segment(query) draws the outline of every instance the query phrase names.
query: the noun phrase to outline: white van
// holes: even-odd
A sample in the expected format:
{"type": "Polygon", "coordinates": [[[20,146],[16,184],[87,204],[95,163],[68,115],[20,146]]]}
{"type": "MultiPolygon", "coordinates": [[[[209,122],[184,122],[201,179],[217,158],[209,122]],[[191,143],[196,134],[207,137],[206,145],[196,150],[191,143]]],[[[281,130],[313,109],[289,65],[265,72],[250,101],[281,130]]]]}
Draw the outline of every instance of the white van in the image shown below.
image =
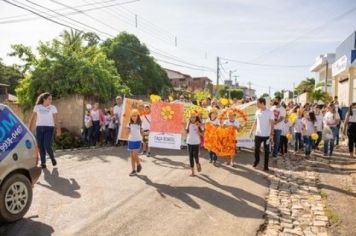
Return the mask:
{"type": "Polygon", "coordinates": [[[37,181],[41,174],[41,170],[38,166],[38,159],[39,159],[36,141],[33,135],[29,130],[10,108],[3,104],[0,104],[0,223],[7,222],[12,222],[20,219],[27,213],[32,201],[32,188],[37,181]]]}

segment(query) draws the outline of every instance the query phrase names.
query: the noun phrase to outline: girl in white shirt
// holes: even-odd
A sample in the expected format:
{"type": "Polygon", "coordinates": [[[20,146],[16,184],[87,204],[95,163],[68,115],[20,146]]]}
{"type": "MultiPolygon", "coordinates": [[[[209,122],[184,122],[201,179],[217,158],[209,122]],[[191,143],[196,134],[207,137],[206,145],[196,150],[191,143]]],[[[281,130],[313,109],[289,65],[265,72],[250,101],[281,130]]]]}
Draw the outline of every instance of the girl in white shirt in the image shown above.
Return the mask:
{"type": "Polygon", "coordinates": [[[52,162],[53,166],[57,165],[56,159],[55,159],[52,147],[52,142],[54,134],[55,128],[56,126],[56,135],[59,136],[61,135],[61,130],[58,122],[57,121],[57,111],[56,107],[52,105],[52,98],[51,94],[46,92],[40,95],[37,99],[36,105],[30,118],[29,125],[30,130],[32,130],[33,123],[36,122],[36,138],[41,160],[41,167],[46,169],[46,153],[48,154],[52,162]]]}
{"type": "MultiPolygon", "coordinates": [[[[206,122],[207,123],[209,123],[216,127],[218,127],[220,124],[218,117],[217,119],[218,114],[218,110],[216,108],[212,108],[209,113],[209,117],[206,122]]],[[[210,159],[210,163],[214,163],[215,166],[217,159],[217,154],[212,151],[208,150],[209,152],[210,159]]]]}
{"type": "Polygon", "coordinates": [[[305,156],[308,157],[310,156],[313,144],[312,138],[311,137],[314,132],[315,132],[315,128],[314,123],[315,125],[316,120],[314,112],[309,112],[305,111],[304,113],[304,117],[302,120],[303,127],[302,129],[303,135],[305,156]]]}
{"type": "MultiPolygon", "coordinates": [[[[236,131],[240,131],[240,123],[237,119],[236,121],[236,115],[233,111],[229,111],[228,114],[228,118],[224,123],[224,127],[230,127],[230,126],[234,127],[236,131]]],[[[235,167],[234,161],[235,159],[235,154],[234,154],[230,156],[230,162],[227,162],[227,165],[231,165],[231,166],[235,167]]]]}
{"type": "Polygon", "coordinates": [[[148,145],[150,128],[151,124],[151,113],[150,107],[148,104],[144,106],[144,114],[141,115],[142,124],[143,132],[143,150],[142,154],[147,156],[148,157],[151,155],[149,146],[148,145]]]}
{"type": "Polygon", "coordinates": [[[319,150],[319,147],[318,147],[322,139],[323,123],[323,115],[319,106],[317,105],[315,105],[314,108],[314,112],[316,120],[315,125],[316,131],[318,135],[318,139],[314,142],[313,148],[317,150],[319,150]]]}
{"type": "Polygon", "coordinates": [[[290,116],[286,115],[284,121],[282,122],[281,129],[282,127],[281,137],[280,148],[282,157],[284,157],[285,154],[288,154],[288,140],[287,136],[291,129],[291,125],[289,121],[289,117],[290,116]]]}
{"type": "Polygon", "coordinates": [[[194,163],[195,162],[197,169],[198,172],[201,172],[201,165],[199,162],[199,150],[201,139],[202,132],[201,123],[197,112],[193,111],[192,113],[191,111],[189,122],[188,120],[186,129],[187,135],[187,141],[189,156],[191,171],[191,176],[195,176],[194,163]]]}
{"type": "Polygon", "coordinates": [[[128,132],[129,130],[128,143],[128,150],[130,153],[131,163],[132,167],[132,171],[129,176],[134,176],[142,170],[142,167],[139,160],[138,153],[141,147],[143,129],[142,131],[142,124],[139,111],[137,109],[133,109],[130,114],[130,121],[128,125],[127,126],[128,132]]]}

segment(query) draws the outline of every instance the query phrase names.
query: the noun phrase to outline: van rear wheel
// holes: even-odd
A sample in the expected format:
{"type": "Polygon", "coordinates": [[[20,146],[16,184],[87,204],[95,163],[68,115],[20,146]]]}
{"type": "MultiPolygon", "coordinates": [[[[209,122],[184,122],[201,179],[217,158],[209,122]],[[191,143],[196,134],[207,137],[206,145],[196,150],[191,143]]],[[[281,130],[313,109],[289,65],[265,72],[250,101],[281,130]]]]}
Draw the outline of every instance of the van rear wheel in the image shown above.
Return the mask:
{"type": "Polygon", "coordinates": [[[23,217],[27,212],[31,204],[32,200],[32,187],[30,182],[28,178],[21,174],[14,174],[5,180],[2,185],[0,191],[0,222],[13,222],[23,218],[23,217]]]}

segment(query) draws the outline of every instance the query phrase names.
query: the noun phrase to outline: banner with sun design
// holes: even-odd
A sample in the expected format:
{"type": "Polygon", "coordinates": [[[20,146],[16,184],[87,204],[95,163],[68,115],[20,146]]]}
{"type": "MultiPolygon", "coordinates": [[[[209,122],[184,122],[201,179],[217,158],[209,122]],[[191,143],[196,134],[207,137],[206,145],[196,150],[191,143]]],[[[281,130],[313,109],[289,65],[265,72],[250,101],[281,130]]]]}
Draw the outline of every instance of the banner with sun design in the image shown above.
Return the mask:
{"type": "Polygon", "coordinates": [[[149,138],[149,146],[152,147],[171,149],[180,149],[181,143],[181,134],[183,123],[183,116],[184,108],[183,104],[177,103],[173,104],[171,103],[160,102],[152,104],[151,111],[151,128],[149,138]]]}

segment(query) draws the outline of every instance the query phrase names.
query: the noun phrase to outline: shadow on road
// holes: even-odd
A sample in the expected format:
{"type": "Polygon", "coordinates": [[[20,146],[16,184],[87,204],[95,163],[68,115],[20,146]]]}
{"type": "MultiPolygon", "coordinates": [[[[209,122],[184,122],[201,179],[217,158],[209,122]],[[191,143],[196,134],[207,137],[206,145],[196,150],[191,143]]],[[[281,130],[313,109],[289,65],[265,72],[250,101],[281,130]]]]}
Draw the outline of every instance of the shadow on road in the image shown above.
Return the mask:
{"type": "Polygon", "coordinates": [[[40,222],[34,221],[30,218],[25,218],[21,220],[10,224],[7,224],[0,226],[0,235],[3,236],[49,236],[53,234],[54,230],[52,226],[45,224],[40,222]]]}
{"type": "Polygon", "coordinates": [[[234,193],[241,198],[238,199],[231,197],[213,189],[206,187],[194,187],[182,186],[174,187],[164,184],[155,183],[151,181],[148,177],[143,175],[139,175],[138,178],[142,179],[148,185],[154,187],[164,199],[167,195],[183,202],[189,206],[196,209],[200,209],[201,207],[198,203],[193,200],[190,196],[194,196],[233,215],[233,216],[249,218],[255,218],[259,219],[263,216],[264,212],[253,207],[247,204],[242,198],[245,197],[252,197],[247,195],[234,193]]]}
{"type": "Polygon", "coordinates": [[[64,196],[67,196],[73,198],[80,198],[81,196],[79,192],[76,191],[80,189],[79,183],[78,185],[77,181],[73,178],[67,179],[59,176],[59,173],[57,168],[53,168],[52,173],[47,169],[43,169],[44,176],[44,180],[49,184],[43,184],[39,182],[37,184],[48,189],[56,192],[64,196]]]}

